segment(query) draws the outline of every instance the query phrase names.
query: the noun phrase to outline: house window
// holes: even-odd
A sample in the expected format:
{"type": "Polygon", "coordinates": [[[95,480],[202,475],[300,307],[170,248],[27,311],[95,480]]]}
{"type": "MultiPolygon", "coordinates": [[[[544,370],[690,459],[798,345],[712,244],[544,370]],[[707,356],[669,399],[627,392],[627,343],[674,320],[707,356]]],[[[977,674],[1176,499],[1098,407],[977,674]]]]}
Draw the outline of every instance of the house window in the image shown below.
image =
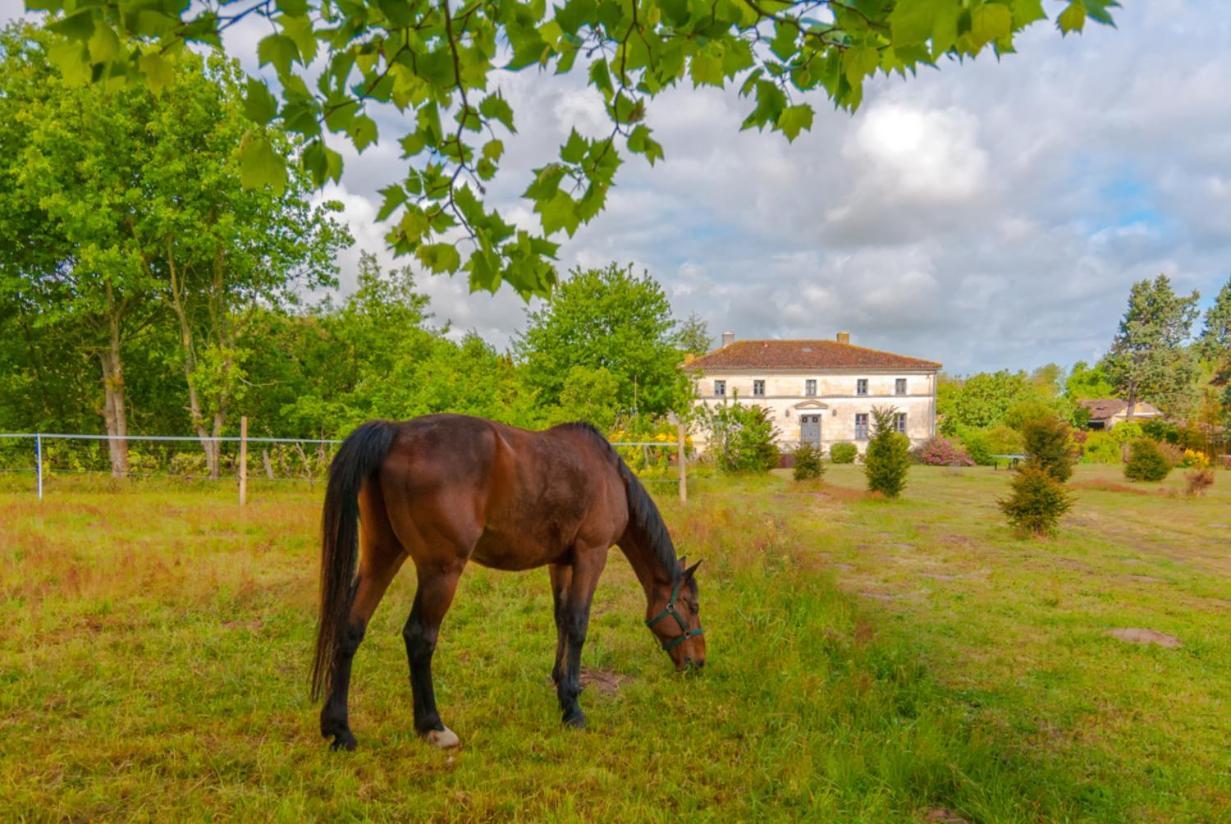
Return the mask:
{"type": "Polygon", "coordinates": [[[867,440],[869,436],[869,428],[868,423],[869,415],[866,413],[857,413],[855,416],[855,436],[856,440],[867,440]]]}
{"type": "MultiPolygon", "coordinates": [[[[857,379],[856,395],[861,396],[868,396],[868,379],[857,379]]],[[[868,416],[864,415],[865,419],[868,416]]]]}
{"type": "Polygon", "coordinates": [[[765,380],[753,380],[753,395],[756,397],[765,397],[765,380]]]}
{"type": "Polygon", "coordinates": [[[899,378],[895,380],[895,395],[907,395],[907,379],[903,378],[899,378]]]}
{"type": "Polygon", "coordinates": [[[896,413],[894,417],[894,425],[895,431],[906,435],[907,425],[907,413],[896,413]]]}
{"type": "Polygon", "coordinates": [[[817,381],[814,379],[809,379],[805,381],[805,396],[815,396],[817,393],[817,381]]]}
{"type": "Polygon", "coordinates": [[[726,380],[714,380],[714,395],[718,397],[726,396],[726,380]]]}

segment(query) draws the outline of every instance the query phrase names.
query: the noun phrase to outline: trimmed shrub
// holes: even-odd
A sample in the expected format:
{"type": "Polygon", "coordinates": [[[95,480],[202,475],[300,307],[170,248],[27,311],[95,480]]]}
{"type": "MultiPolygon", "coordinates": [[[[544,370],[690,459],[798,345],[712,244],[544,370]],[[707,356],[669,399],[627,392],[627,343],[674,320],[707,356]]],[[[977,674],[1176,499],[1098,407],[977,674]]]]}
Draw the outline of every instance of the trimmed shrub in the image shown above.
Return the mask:
{"type": "Polygon", "coordinates": [[[1028,420],[1023,424],[1022,433],[1027,465],[1043,469],[1058,481],[1063,482],[1070,478],[1075,457],[1075,450],[1071,438],[1071,430],[1068,424],[1056,417],[1051,415],[1028,420]]]}
{"type": "Polygon", "coordinates": [[[856,445],[849,442],[838,442],[831,445],[829,452],[831,462],[837,464],[850,464],[855,462],[858,452],[856,445]]]}
{"type": "Polygon", "coordinates": [[[998,504],[1012,525],[1020,531],[1037,536],[1053,534],[1060,518],[1072,507],[1072,500],[1064,485],[1043,467],[1027,465],[1017,472],[1011,484],[1011,492],[1007,498],[999,500],[998,504]]]}
{"type": "Polygon", "coordinates": [[[1088,434],[1082,446],[1082,461],[1086,463],[1107,464],[1117,464],[1122,462],[1122,447],[1110,434],[1102,432],[1093,432],[1088,434]]]}
{"type": "Polygon", "coordinates": [[[974,462],[968,454],[958,445],[942,437],[938,436],[930,439],[913,452],[914,459],[921,464],[937,466],[973,466],[974,462]]]}
{"type": "Polygon", "coordinates": [[[1186,486],[1186,494],[1190,496],[1201,496],[1215,483],[1215,473],[1213,469],[1207,467],[1193,470],[1185,473],[1186,486]]]}
{"type": "Polygon", "coordinates": [[[1132,442],[1130,449],[1130,454],[1124,470],[1126,478],[1136,481],[1156,482],[1164,480],[1172,468],[1156,442],[1147,438],[1141,438],[1132,442]]]}
{"type": "Polygon", "coordinates": [[[820,450],[812,444],[800,444],[793,452],[794,461],[793,474],[794,479],[798,481],[821,478],[824,472],[824,467],[820,450]]]}
{"type": "Polygon", "coordinates": [[[870,491],[879,492],[890,498],[897,497],[905,485],[911,463],[909,438],[894,429],[894,407],[873,407],[874,432],[865,454],[865,473],[870,491]]]}

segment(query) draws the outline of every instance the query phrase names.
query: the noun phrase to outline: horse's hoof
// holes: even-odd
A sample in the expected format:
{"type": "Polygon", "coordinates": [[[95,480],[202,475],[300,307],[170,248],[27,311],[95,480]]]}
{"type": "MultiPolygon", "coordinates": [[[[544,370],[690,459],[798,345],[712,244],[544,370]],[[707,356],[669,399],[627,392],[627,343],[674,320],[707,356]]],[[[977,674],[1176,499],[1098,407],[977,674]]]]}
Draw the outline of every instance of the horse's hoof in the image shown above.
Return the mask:
{"type": "Polygon", "coordinates": [[[586,729],[586,718],[580,711],[575,714],[563,717],[563,725],[572,729],[586,729]]]}
{"type": "Polygon", "coordinates": [[[453,731],[446,727],[439,730],[430,730],[422,735],[423,739],[429,743],[441,749],[449,749],[457,747],[460,743],[460,739],[453,731]]]}
{"type": "Polygon", "coordinates": [[[357,740],[349,730],[336,733],[333,741],[330,746],[331,751],[355,751],[357,744],[357,740]]]}

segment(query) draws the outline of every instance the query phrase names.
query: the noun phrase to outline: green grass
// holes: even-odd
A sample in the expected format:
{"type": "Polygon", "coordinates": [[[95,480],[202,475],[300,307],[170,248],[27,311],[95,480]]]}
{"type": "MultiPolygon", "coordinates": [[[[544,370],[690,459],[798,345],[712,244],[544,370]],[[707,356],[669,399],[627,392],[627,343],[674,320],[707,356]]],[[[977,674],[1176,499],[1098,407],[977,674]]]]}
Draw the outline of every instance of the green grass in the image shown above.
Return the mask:
{"type": "Polygon", "coordinates": [[[328,753],[305,691],[313,624],[320,489],[256,488],[247,511],[239,511],[231,489],[54,482],[44,503],[10,486],[0,501],[0,818],[517,820],[698,820],[971,821],[1212,821],[1231,818],[1231,474],[1223,473],[1206,499],[1179,497],[1180,473],[1163,486],[1120,488],[1117,467],[1080,467],[1075,478],[1077,505],[1054,540],[1023,540],[1009,532],[994,504],[1008,483],[1005,471],[914,468],[902,500],[890,503],[863,495],[861,467],[829,466],[824,483],[796,483],[785,477],[699,481],[688,506],[661,501],[682,553],[706,559],[699,576],[710,660],[702,677],[678,677],[643,626],[641,593],[623,557],[614,551],[597,596],[584,664],[619,676],[617,692],[585,691],[589,731],[562,730],[548,676],[555,644],[546,572],[511,574],[469,568],[443,630],[435,667],[441,713],[464,741],[457,753],[434,752],[413,735],[401,628],[413,595],[414,571],[404,570],[376,614],[355,664],[351,721],[361,746],[355,754],[328,753]],[[1150,628],[1178,637],[1179,649],[1126,644],[1107,633],[1122,627],[1150,628]]]}

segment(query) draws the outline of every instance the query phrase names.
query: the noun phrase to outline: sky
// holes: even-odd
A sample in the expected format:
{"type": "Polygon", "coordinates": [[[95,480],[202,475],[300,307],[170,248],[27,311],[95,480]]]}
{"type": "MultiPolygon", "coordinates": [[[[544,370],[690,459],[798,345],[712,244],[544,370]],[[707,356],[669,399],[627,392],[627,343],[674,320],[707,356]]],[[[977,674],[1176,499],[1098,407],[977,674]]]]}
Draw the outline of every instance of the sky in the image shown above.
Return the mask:
{"type": "MultiPolygon", "coordinates": [[[[908,80],[880,77],[867,83],[863,105],[853,114],[834,110],[820,94],[808,98],[818,111],[812,131],[790,144],[781,135],[738,130],[751,104],[731,91],[683,87],[665,92],[649,105],[647,121],[667,156],[654,167],[627,156],[603,213],[561,246],[559,272],[616,262],[647,271],[664,286],[677,317],[701,316],[715,339],[727,329],[740,338],[826,338],[847,329],[858,344],[941,361],[953,374],[1098,359],[1108,349],[1133,282],[1165,272],[1181,292],[1199,291],[1206,306],[1231,274],[1231,5],[1222,0],[1128,0],[1114,29],[1091,24],[1083,35],[1063,37],[1047,22],[1020,35],[1017,54],[942,65],[908,80]]],[[[505,139],[506,159],[489,193],[516,221],[533,223],[529,204],[519,199],[532,168],[552,159],[571,127],[591,137],[609,132],[599,96],[574,79],[529,70],[495,77],[516,112],[518,135],[505,139]]],[[[384,228],[375,222],[380,186],[403,175],[397,120],[381,112],[382,142],[359,155],[341,144],[347,165],[342,182],[322,194],[345,203],[344,216],[358,243],[340,259],[342,292],[353,288],[360,248],[399,266],[384,248],[384,228]]],[[[450,321],[457,335],[473,329],[502,349],[524,324],[527,306],[512,292],[470,294],[465,278],[424,275],[418,280],[439,322],[450,321]]],[[[264,29],[232,31],[227,48],[255,73],[255,44],[264,29]]],[[[0,20],[20,14],[20,0],[0,0],[0,20]]],[[[1053,17],[1064,4],[1049,0],[1044,4],[1053,17]]]]}

